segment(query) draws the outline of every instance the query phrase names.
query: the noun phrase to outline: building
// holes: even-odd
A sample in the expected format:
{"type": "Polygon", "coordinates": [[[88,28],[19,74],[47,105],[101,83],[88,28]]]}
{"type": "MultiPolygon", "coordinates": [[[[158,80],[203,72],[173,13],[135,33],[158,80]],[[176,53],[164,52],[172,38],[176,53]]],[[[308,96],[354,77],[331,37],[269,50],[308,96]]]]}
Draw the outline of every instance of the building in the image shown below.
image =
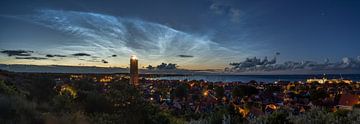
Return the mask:
{"type": "Polygon", "coordinates": [[[353,105],[358,104],[360,104],[359,97],[356,95],[355,95],[348,93],[344,93],[346,94],[342,94],[339,101],[338,107],[342,109],[347,109],[352,110],[353,105]]]}
{"type": "Polygon", "coordinates": [[[328,83],[345,83],[349,84],[353,82],[352,80],[345,79],[339,78],[341,79],[328,79],[324,77],[324,78],[317,79],[319,78],[307,79],[307,81],[305,82],[310,83],[317,82],[321,84],[328,83]]]}
{"type": "Polygon", "coordinates": [[[138,60],[136,56],[134,55],[132,55],[130,59],[130,84],[132,84],[136,86],[139,85],[139,81],[138,77],[139,79],[138,68],[138,60]]]}

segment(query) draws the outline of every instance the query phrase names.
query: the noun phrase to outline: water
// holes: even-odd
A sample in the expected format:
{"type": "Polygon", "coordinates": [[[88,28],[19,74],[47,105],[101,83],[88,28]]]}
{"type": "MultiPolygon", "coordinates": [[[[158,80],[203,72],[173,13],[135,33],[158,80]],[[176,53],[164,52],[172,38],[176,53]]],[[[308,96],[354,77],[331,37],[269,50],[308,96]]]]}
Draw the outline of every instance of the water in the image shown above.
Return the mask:
{"type": "Polygon", "coordinates": [[[282,81],[306,81],[306,79],[312,78],[317,77],[315,78],[320,78],[325,77],[329,79],[333,79],[333,78],[337,79],[341,78],[348,79],[355,81],[360,81],[360,74],[349,74],[345,75],[318,75],[201,75],[181,76],[167,76],[155,78],[156,79],[176,80],[186,80],[184,79],[191,80],[203,80],[213,82],[239,82],[248,82],[252,80],[254,80],[260,82],[265,82],[269,83],[281,80],[282,81]]]}

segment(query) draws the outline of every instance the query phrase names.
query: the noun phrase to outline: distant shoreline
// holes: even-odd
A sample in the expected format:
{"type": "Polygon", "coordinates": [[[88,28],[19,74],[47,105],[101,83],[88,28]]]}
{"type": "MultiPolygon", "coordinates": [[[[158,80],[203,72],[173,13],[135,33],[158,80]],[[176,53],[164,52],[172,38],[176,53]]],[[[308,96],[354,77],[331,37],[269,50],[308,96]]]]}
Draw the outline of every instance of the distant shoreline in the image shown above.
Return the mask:
{"type": "MultiPolygon", "coordinates": [[[[151,74],[151,75],[174,76],[181,76],[204,75],[202,76],[211,75],[219,75],[240,76],[257,75],[261,76],[262,75],[321,75],[325,74],[329,75],[352,74],[357,75],[355,74],[360,74],[360,69],[359,71],[347,70],[320,70],[316,71],[314,70],[310,71],[306,70],[291,70],[290,72],[284,71],[275,71],[253,72],[221,72],[217,71],[197,70],[176,69],[170,70],[157,70],[139,69],[139,73],[142,75],[146,75],[151,74]]],[[[125,74],[129,73],[129,68],[111,67],[106,67],[84,66],[74,66],[52,65],[47,66],[41,65],[27,65],[15,64],[11,65],[5,64],[0,64],[0,70],[5,70],[10,72],[27,73],[42,73],[65,74],[125,74]]]]}

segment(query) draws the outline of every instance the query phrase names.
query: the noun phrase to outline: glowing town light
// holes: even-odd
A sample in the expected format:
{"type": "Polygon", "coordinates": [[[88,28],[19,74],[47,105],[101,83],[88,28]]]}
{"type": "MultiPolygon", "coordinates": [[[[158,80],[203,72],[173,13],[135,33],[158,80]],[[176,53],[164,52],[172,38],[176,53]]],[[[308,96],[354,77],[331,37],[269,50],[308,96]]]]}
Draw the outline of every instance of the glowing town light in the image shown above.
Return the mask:
{"type": "Polygon", "coordinates": [[[204,92],[203,93],[204,96],[208,96],[208,92],[207,90],[204,92]]]}
{"type": "Polygon", "coordinates": [[[132,55],[131,58],[131,60],[137,60],[137,59],[136,55],[132,55]]]}
{"type": "Polygon", "coordinates": [[[62,85],[60,91],[60,95],[64,95],[66,93],[71,93],[69,94],[73,97],[71,98],[76,98],[77,96],[77,92],[72,86],[65,84],[66,85],[62,85]]]}
{"type": "Polygon", "coordinates": [[[139,76],[138,71],[138,60],[136,56],[134,55],[133,54],[130,58],[130,84],[132,84],[136,86],[139,85],[138,80],[139,76]]]}

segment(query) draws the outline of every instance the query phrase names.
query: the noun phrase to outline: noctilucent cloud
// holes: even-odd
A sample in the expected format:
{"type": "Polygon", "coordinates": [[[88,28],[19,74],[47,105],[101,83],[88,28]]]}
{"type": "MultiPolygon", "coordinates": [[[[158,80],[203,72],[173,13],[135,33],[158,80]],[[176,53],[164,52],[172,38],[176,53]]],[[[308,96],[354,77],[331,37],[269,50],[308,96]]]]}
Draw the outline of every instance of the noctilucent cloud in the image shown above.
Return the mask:
{"type": "Polygon", "coordinates": [[[221,69],[229,67],[229,63],[244,63],[248,57],[269,58],[277,57],[277,63],[283,63],[287,61],[304,61],[321,62],[325,60],[335,63],[345,57],[355,58],[360,55],[360,1],[356,0],[339,1],[319,0],[315,1],[311,0],[298,1],[278,0],[273,1],[263,0],[258,1],[228,0],[185,0],[177,1],[157,0],[153,1],[139,0],[106,1],[102,0],[72,0],[52,1],[36,0],[32,1],[22,0],[12,1],[0,1],[0,63],[5,64],[67,65],[76,65],[112,67],[128,67],[129,57],[134,54],[138,56],[140,61],[140,66],[155,65],[162,63],[177,63],[181,68],[190,69],[221,69]]]}

